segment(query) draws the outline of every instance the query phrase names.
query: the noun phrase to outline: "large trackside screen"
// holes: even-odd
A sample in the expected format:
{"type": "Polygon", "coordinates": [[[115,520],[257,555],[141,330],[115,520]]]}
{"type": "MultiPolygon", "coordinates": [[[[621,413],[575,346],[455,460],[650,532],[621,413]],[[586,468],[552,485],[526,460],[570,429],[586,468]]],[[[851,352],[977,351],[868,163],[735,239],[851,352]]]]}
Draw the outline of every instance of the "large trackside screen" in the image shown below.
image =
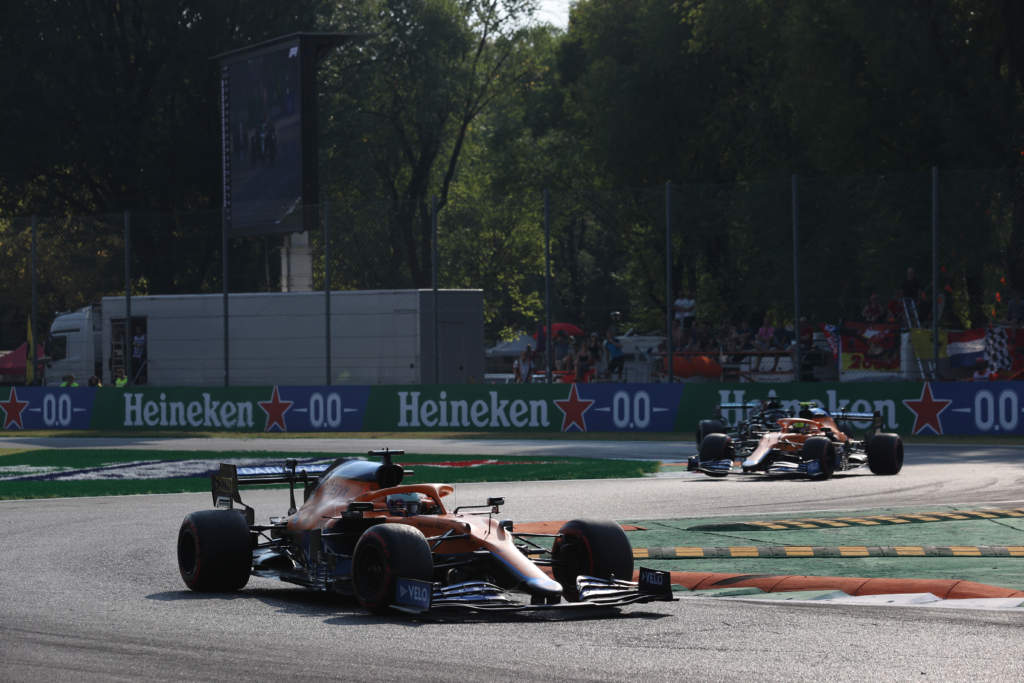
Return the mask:
{"type": "Polygon", "coordinates": [[[242,55],[221,64],[221,97],[223,137],[224,208],[231,235],[237,236],[263,233],[301,231],[303,179],[300,40],[296,39],[242,55]]]}

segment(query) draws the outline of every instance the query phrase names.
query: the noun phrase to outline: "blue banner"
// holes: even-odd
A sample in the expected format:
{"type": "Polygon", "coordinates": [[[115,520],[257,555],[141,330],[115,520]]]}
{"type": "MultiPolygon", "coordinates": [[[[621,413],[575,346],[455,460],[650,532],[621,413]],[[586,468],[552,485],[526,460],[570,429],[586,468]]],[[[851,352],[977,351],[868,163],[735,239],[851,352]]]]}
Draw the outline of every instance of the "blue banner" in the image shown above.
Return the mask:
{"type": "Polygon", "coordinates": [[[90,429],[96,389],[91,387],[58,388],[35,386],[12,387],[0,388],[0,411],[5,430],[90,429]]]}
{"type": "Polygon", "coordinates": [[[73,388],[25,386],[0,387],[0,423],[5,433],[33,430],[175,431],[320,432],[409,431],[594,432],[689,432],[699,420],[713,416],[716,405],[778,395],[787,399],[818,402],[829,411],[879,412],[885,429],[907,435],[1024,435],[1024,382],[1000,382],[900,382],[765,384],[735,383],[495,385],[352,386],[285,386],[210,388],[181,387],[73,388]]]}
{"type": "Polygon", "coordinates": [[[917,397],[901,400],[911,415],[911,419],[904,432],[916,435],[991,435],[1024,434],[1024,422],[1021,418],[1024,407],[1024,382],[940,382],[917,385],[920,393],[917,397]]]}
{"type": "Polygon", "coordinates": [[[296,387],[280,386],[269,402],[259,402],[268,418],[264,431],[310,432],[329,431],[357,432],[362,431],[367,403],[370,392],[370,386],[304,386],[296,387]]]}
{"type": "Polygon", "coordinates": [[[630,431],[671,432],[675,430],[675,422],[685,384],[638,384],[583,383],[567,385],[567,398],[553,400],[560,412],[562,432],[575,431],[630,431]]]}

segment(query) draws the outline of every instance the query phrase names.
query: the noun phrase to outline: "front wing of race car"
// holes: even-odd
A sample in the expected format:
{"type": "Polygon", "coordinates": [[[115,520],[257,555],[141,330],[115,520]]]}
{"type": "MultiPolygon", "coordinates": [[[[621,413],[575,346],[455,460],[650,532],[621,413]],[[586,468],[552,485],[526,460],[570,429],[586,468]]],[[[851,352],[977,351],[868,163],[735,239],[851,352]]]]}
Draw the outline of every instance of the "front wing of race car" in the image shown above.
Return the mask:
{"type": "Polygon", "coordinates": [[[755,473],[804,475],[813,477],[820,473],[820,464],[816,461],[775,461],[769,467],[759,470],[746,470],[731,459],[710,460],[701,462],[697,456],[690,456],[687,462],[687,472],[700,472],[715,477],[721,477],[731,474],[748,474],[755,473]]]}
{"type": "Polygon", "coordinates": [[[727,458],[723,459],[700,461],[699,456],[690,456],[687,461],[687,471],[692,472],[702,472],[711,476],[724,476],[733,471],[734,465],[733,460],[727,458]]]}
{"type": "Polygon", "coordinates": [[[639,569],[639,582],[583,576],[576,578],[579,601],[570,603],[536,604],[519,602],[512,593],[496,585],[483,581],[469,581],[446,586],[413,579],[399,578],[396,583],[395,603],[390,606],[399,611],[415,614],[445,611],[464,611],[480,613],[541,612],[603,608],[617,608],[633,604],[674,600],[669,572],[644,568],[639,569]]]}

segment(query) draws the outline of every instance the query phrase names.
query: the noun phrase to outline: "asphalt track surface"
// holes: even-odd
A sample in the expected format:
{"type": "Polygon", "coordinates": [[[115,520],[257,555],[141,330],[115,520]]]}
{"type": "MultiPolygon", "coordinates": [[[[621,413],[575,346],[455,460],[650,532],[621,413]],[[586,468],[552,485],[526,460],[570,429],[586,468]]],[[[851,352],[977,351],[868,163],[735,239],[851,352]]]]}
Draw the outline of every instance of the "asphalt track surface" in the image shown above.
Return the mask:
{"type": "MultiPolygon", "coordinates": [[[[11,681],[63,678],[76,680],[277,680],[294,677],[346,680],[719,680],[838,681],[971,680],[1018,681],[1024,679],[1021,654],[1024,614],[1012,612],[765,602],[686,597],[674,603],[639,606],[613,617],[564,620],[530,618],[436,622],[366,615],[353,604],[264,579],[255,579],[238,595],[200,595],[185,591],[175,566],[174,543],[180,519],[189,511],[210,507],[207,493],[103,498],[0,502],[0,522],[6,551],[0,557],[3,604],[0,614],[0,678],[11,681]]],[[[602,480],[459,485],[457,504],[477,503],[489,495],[505,495],[503,516],[524,522],[589,516],[619,519],[658,519],[944,505],[1024,505],[1024,449],[1017,447],[909,446],[905,469],[898,477],[845,476],[824,482],[746,478],[722,481],[685,475],[618,481],[602,480]]],[[[353,440],[264,441],[273,448],[351,452],[385,445],[417,452],[597,455],[678,459],[693,449],[660,442],[506,442],[479,442],[464,452],[459,444],[435,441],[358,444],[353,440]]],[[[256,508],[257,519],[284,512],[287,497],[280,491],[247,491],[243,497],[256,508]]],[[[197,440],[192,447],[209,450],[211,440],[197,440]]],[[[238,448],[228,440],[216,440],[224,448],[238,448]]],[[[90,439],[86,445],[111,447],[90,439]]]]}

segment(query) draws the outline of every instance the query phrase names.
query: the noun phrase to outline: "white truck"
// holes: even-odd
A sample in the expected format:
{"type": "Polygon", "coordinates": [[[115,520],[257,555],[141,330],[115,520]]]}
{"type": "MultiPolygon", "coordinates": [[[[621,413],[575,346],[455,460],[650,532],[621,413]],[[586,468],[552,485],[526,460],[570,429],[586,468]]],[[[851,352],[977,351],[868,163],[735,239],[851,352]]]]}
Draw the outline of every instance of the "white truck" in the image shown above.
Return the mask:
{"type": "Polygon", "coordinates": [[[130,370],[133,384],[157,386],[225,386],[268,385],[468,383],[484,379],[482,290],[418,290],[331,291],[330,295],[330,377],[327,373],[327,309],[325,292],[243,293],[228,295],[228,373],[225,377],[223,294],[133,296],[130,300],[131,322],[126,331],[126,297],[104,297],[101,303],[57,316],[51,326],[47,349],[46,384],[55,385],[71,374],[82,387],[93,374],[109,387],[118,369],[130,370]]]}

